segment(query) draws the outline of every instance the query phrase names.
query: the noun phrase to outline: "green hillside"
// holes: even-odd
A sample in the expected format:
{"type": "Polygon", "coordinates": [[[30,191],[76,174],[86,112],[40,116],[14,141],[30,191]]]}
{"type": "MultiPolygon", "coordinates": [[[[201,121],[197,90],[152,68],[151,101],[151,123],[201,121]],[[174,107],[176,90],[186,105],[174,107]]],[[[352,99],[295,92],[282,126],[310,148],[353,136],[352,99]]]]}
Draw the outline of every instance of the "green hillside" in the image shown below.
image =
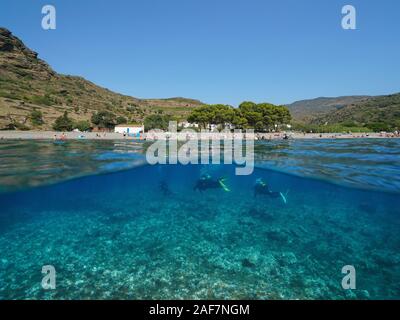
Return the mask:
{"type": "Polygon", "coordinates": [[[351,104],[324,115],[314,118],[310,123],[321,125],[339,124],[346,127],[365,127],[375,131],[387,131],[398,130],[400,127],[400,93],[390,95],[374,97],[357,103],[351,104]]]}
{"type": "Polygon", "coordinates": [[[292,114],[294,129],[307,131],[320,132],[364,131],[392,131],[400,129],[400,94],[394,94],[382,96],[351,96],[332,98],[320,98],[295,102],[287,106],[292,114]]]}
{"type": "Polygon", "coordinates": [[[369,98],[368,96],[345,96],[341,97],[323,97],[312,99],[298,101],[291,104],[287,106],[289,109],[294,119],[299,122],[310,123],[315,118],[329,113],[335,111],[348,105],[360,102],[365,100],[369,98]]]}

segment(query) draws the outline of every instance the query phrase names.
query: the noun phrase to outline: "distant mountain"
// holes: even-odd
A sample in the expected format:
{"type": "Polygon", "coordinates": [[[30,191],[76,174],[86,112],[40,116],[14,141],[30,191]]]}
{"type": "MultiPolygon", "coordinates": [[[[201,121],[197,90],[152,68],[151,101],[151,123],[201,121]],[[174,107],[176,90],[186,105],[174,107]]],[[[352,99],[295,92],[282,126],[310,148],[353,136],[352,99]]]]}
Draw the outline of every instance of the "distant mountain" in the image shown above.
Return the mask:
{"type": "Polygon", "coordinates": [[[294,120],[302,122],[308,123],[312,122],[315,118],[320,117],[329,113],[340,109],[346,106],[367,100],[370,96],[344,96],[342,97],[322,97],[313,99],[297,101],[287,106],[289,109],[294,120]]]}
{"type": "Polygon", "coordinates": [[[178,118],[185,118],[192,108],[202,105],[203,103],[197,100],[181,98],[157,99],[140,99],[116,93],[101,87],[81,77],[58,74],[43,60],[38,59],[38,54],[26,47],[22,41],[16,37],[8,30],[0,27],[0,128],[16,127],[25,129],[38,127],[30,120],[30,114],[34,109],[42,112],[45,123],[37,129],[50,129],[55,119],[68,110],[70,117],[76,120],[88,120],[95,111],[107,110],[118,116],[124,117],[130,122],[141,122],[146,115],[157,112],[172,115],[178,118]]]}
{"type": "Polygon", "coordinates": [[[400,93],[396,94],[373,97],[347,105],[343,107],[325,114],[320,115],[313,119],[312,123],[317,124],[341,124],[347,126],[367,127],[376,131],[385,130],[400,129],[400,93]]]}

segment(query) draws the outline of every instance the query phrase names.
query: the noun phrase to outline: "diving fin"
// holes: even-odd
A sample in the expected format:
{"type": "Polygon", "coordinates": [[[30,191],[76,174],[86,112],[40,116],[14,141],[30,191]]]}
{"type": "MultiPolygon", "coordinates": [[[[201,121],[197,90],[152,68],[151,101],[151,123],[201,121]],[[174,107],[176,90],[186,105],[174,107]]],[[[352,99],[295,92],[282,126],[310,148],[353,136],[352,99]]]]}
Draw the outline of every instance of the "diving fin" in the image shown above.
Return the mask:
{"type": "Polygon", "coordinates": [[[281,191],[280,194],[280,195],[284,203],[287,204],[287,200],[285,196],[281,191]]]}
{"type": "Polygon", "coordinates": [[[225,192],[230,192],[230,190],[224,183],[225,179],[220,179],[219,182],[220,186],[222,187],[225,192]]]}

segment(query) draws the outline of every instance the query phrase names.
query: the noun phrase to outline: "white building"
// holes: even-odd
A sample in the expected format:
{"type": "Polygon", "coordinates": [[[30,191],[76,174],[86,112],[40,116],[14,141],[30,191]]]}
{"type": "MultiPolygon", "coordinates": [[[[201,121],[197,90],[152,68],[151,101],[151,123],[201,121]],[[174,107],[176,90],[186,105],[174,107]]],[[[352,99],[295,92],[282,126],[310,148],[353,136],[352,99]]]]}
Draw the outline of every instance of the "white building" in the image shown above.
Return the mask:
{"type": "Polygon", "coordinates": [[[179,122],[178,125],[179,127],[184,128],[197,128],[200,126],[196,123],[190,123],[186,121],[182,122],[179,122]]]}
{"type": "Polygon", "coordinates": [[[144,126],[134,125],[130,125],[124,124],[126,125],[119,125],[115,126],[114,131],[116,133],[126,134],[131,135],[136,135],[144,132],[144,126]]]}

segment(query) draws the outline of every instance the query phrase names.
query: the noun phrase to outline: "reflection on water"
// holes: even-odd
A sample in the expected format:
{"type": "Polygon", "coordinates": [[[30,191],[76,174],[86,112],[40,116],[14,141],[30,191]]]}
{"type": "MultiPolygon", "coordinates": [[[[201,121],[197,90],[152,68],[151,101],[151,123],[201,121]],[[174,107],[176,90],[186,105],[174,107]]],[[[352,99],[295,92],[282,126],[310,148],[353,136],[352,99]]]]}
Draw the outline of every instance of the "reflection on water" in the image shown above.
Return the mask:
{"type": "MultiPolygon", "coordinates": [[[[327,180],[334,183],[361,188],[392,192],[400,192],[400,139],[393,140],[379,139],[342,139],[340,140],[305,140],[256,142],[255,147],[255,158],[257,167],[272,169],[301,176],[311,177],[327,180]]],[[[127,169],[146,163],[144,152],[149,143],[129,141],[69,141],[59,144],[52,141],[0,141],[0,192],[51,183],[86,175],[102,173],[127,169]]]]}
{"type": "Polygon", "coordinates": [[[141,154],[143,147],[141,143],[118,141],[114,142],[110,141],[68,141],[64,142],[42,141],[2,141],[0,144],[0,192],[35,186],[57,182],[81,176],[108,172],[120,169],[131,168],[140,165],[144,163],[144,159],[141,154]]]}
{"type": "Polygon", "coordinates": [[[265,168],[276,169],[301,176],[313,177],[351,186],[366,189],[370,188],[382,191],[400,192],[400,139],[393,140],[385,139],[349,139],[333,140],[328,139],[324,140],[299,140],[283,142],[279,141],[272,141],[256,145],[255,152],[257,166],[265,168]]]}

